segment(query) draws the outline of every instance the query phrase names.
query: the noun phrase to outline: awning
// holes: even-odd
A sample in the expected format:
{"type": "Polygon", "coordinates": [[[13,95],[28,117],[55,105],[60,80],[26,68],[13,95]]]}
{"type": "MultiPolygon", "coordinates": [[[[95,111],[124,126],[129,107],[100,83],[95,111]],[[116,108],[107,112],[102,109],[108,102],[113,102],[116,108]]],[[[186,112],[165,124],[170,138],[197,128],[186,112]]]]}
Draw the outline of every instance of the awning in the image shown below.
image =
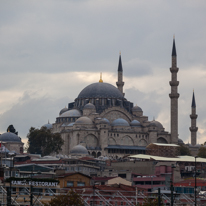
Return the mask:
{"type": "Polygon", "coordinates": [[[114,145],[109,145],[104,149],[122,149],[137,150],[146,150],[146,147],[136,146],[128,146],[114,145]]]}

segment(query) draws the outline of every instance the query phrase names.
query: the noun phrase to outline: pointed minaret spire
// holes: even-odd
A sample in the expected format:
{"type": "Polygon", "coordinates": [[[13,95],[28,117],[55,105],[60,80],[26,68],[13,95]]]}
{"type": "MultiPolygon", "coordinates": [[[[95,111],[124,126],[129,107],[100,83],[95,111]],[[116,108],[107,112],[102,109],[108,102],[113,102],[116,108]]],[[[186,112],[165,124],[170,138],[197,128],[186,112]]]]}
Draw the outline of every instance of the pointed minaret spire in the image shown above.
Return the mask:
{"type": "Polygon", "coordinates": [[[196,127],[196,120],[198,116],[196,113],[196,105],[194,91],[193,89],[192,103],[191,108],[191,116],[190,114],[191,122],[191,127],[189,128],[191,132],[191,143],[193,146],[196,145],[197,141],[197,135],[198,127],[196,127]]]}
{"type": "Polygon", "coordinates": [[[169,95],[169,96],[171,100],[171,137],[171,143],[177,144],[178,142],[178,100],[179,96],[178,89],[179,81],[177,81],[177,74],[179,69],[177,67],[176,47],[175,46],[175,40],[173,37],[172,59],[172,65],[170,69],[171,75],[171,81],[169,82],[171,87],[171,92],[169,95]]]}
{"type": "Polygon", "coordinates": [[[172,52],[172,56],[177,56],[176,53],[175,39],[175,36],[173,36],[173,45],[172,52]]]}
{"type": "Polygon", "coordinates": [[[195,100],[194,89],[193,91],[192,104],[192,108],[196,108],[196,104],[195,100]]]}
{"type": "Polygon", "coordinates": [[[123,80],[123,70],[121,57],[121,53],[120,51],[119,57],[118,72],[118,82],[116,82],[116,84],[121,93],[124,95],[123,90],[124,83],[123,80]]]}
{"type": "Polygon", "coordinates": [[[123,71],[121,57],[121,53],[120,51],[119,58],[118,71],[122,71],[121,72],[123,71]]]}

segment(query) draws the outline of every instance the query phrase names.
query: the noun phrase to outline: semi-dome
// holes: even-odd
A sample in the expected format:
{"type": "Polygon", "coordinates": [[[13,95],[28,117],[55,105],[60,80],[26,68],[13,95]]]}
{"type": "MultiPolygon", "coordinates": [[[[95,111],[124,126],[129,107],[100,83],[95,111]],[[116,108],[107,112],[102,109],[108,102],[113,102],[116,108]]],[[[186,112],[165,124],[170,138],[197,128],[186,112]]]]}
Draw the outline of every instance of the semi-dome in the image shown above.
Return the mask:
{"type": "Polygon", "coordinates": [[[178,138],[178,144],[184,144],[184,143],[182,139],[178,138]]]}
{"type": "Polygon", "coordinates": [[[155,120],[153,120],[152,122],[151,120],[150,126],[156,125],[154,126],[158,127],[156,128],[163,129],[163,127],[161,123],[155,120]]]}
{"type": "Polygon", "coordinates": [[[67,125],[68,127],[72,127],[75,123],[76,122],[73,122],[67,125]]]}
{"type": "Polygon", "coordinates": [[[59,113],[59,116],[65,112],[68,111],[68,108],[64,107],[66,108],[61,109],[59,113]]]}
{"type": "Polygon", "coordinates": [[[60,117],[80,117],[81,115],[80,111],[76,109],[73,109],[69,110],[61,114],[60,117]]]}
{"type": "Polygon", "coordinates": [[[134,120],[132,121],[131,121],[130,125],[133,126],[141,126],[141,124],[138,120],[134,120]]]}
{"type": "Polygon", "coordinates": [[[95,109],[95,106],[91,103],[89,103],[85,105],[84,108],[85,109],[95,109]]]}
{"type": "Polygon", "coordinates": [[[52,124],[49,123],[49,120],[48,123],[43,125],[42,127],[46,127],[48,129],[52,129],[52,124]]]}
{"type": "Polygon", "coordinates": [[[15,134],[11,132],[6,132],[7,133],[3,133],[1,136],[0,134],[0,141],[9,142],[21,142],[21,138],[19,137],[15,134]]]}
{"type": "Polygon", "coordinates": [[[142,112],[142,109],[138,106],[134,106],[132,109],[133,112],[142,112]]]}
{"type": "Polygon", "coordinates": [[[109,120],[105,118],[102,118],[99,123],[102,124],[110,124],[109,120]]]}
{"type": "Polygon", "coordinates": [[[83,146],[81,145],[77,145],[75,146],[71,149],[70,154],[88,154],[88,150],[83,146]]]}
{"type": "Polygon", "coordinates": [[[98,82],[99,83],[94,83],[89,85],[86,87],[79,93],[78,98],[115,98],[124,99],[124,98],[121,92],[114,86],[108,83],[98,82]]]}
{"type": "Polygon", "coordinates": [[[79,118],[78,118],[75,123],[76,124],[93,124],[91,119],[88,117],[84,116],[79,118]]]}
{"type": "Polygon", "coordinates": [[[117,119],[112,122],[112,126],[130,126],[128,122],[125,120],[121,118],[119,118],[117,119]]]}

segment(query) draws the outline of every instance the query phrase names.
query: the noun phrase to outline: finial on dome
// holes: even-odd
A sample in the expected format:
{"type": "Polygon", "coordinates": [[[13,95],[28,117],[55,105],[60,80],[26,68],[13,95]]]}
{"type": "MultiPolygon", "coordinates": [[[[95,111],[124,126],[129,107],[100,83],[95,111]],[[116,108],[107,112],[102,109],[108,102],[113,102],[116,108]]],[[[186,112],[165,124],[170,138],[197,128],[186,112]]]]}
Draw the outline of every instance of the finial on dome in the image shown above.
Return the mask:
{"type": "Polygon", "coordinates": [[[100,78],[99,82],[102,83],[103,83],[102,77],[102,73],[100,73],[100,78]]]}

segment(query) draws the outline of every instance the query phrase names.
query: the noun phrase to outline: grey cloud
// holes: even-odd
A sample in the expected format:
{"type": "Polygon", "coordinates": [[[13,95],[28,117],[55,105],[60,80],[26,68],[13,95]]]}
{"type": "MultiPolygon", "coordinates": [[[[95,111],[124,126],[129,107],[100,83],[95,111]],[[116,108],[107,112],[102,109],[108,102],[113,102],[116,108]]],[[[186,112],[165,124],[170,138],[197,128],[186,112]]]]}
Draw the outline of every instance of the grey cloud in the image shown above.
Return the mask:
{"type": "Polygon", "coordinates": [[[137,59],[133,59],[129,61],[124,64],[124,75],[130,77],[140,77],[142,76],[149,75],[153,74],[152,69],[149,64],[150,63],[146,62],[140,60],[136,58],[137,59]]]}
{"type": "MultiPolygon", "coordinates": [[[[60,105],[70,102],[65,96],[72,95],[72,101],[86,82],[82,82],[67,84],[62,84],[66,81],[72,81],[67,76],[57,82],[47,81],[47,74],[53,73],[57,74],[71,71],[104,72],[116,73],[118,62],[118,54],[121,49],[122,54],[124,73],[128,80],[132,77],[143,77],[158,74],[161,78],[168,72],[168,82],[170,77],[169,70],[171,62],[172,36],[175,32],[178,60],[180,84],[180,135],[183,139],[187,139],[189,135],[188,129],[190,108],[185,109],[185,105],[190,105],[192,87],[198,88],[197,95],[202,98],[198,101],[198,123],[203,129],[205,122],[205,85],[197,80],[187,81],[184,76],[180,76],[182,71],[192,67],[204,68],[206,64],[206,39],[205,17],[206,1],[200,1],[196,2],[190,1],[185,2],[176,0],[171,2],[162,0],[154,1],[110,1],[64,1],[46,0],[39,2],[31,0],[9,1],[1,1],[0,15],[0,91],[18,92],[22,93],[29,88],[35,87],[35,90],[41,89],[45,95],[35,97],[31,94],[24,95],[24,99],[19,99],[12,108],[0,116],[2,124],[1,129],[5,130],[10,122],[14,120],[14,125],[23,136],[30,126],[40,126],[45,123],[45,117],[55,120],[60,105]],[[32,75],[38,72],[41,80],[34,82],[24,74],[32,75]],[[67,93],[61,90],[54,95],[53,91],[68,86],[67,93]],[[184,87],[181,81],[185,81],[184,87]]],[[[169,114],[169,103],[168,94],[165,93],[165,100],[157,91],[145,93],[133,88],[126,91],[127,98],[141,106],[144,111],[151,118],[156,117],[163,112],[169,114]]],[[[164,83],[160,82],[158,88],[164,87],[164,83]]],[[[134,87],[138,89],[138,82],[134,87]]]]}
{"type": "Polygon", "coordinates": [[[0,123],[1,121],[0,130],[2,132],[6,132],[7,127],[11,124],[13,124],[16,129],[19,133],[19,137],[25,138],[31,126],[36,127],[40,127],[48,122],[48,120],[52,123],[54,122],[56,117],[59,115],[59,111],[66,105],[64,104],[69,102],[68,97],[64,97],[57,99],[52,98],[49,96],[36,97],[36,96],[33,92],[31,93],[25,92],[24,94],[12,108],[0,115],[0,123]]]}

